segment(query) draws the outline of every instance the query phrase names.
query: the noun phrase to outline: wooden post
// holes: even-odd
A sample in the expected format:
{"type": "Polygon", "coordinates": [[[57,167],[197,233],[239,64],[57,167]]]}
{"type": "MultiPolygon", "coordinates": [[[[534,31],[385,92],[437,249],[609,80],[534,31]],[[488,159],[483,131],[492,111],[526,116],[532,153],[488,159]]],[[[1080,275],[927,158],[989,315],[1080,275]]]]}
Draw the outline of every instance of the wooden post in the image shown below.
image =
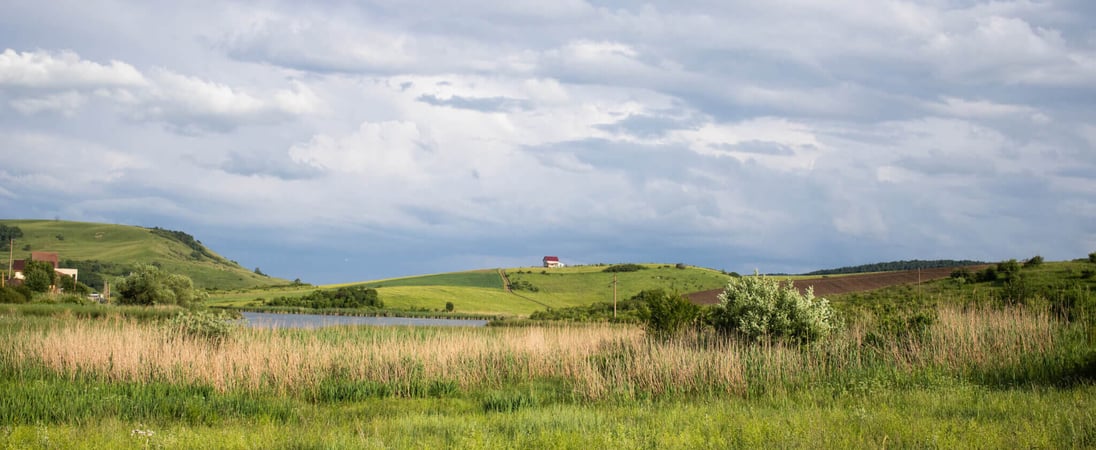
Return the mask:
{"type": "Polygon", "coordinates": [[[618,275],[614,274],[613,279],[613,298],[614,316],[613,314],[614,319],[617,318],[617,276],[618,275]]]}

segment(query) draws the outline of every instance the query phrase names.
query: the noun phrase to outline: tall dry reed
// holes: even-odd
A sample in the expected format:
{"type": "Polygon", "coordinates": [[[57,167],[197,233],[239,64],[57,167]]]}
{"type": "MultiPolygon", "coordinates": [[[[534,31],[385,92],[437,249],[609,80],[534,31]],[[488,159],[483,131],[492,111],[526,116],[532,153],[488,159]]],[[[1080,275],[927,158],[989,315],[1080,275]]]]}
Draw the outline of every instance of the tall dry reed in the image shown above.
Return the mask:
{"type": "Polygon", "coordinates": [[[327,383],[373,383],[388,387],[393,395],[414,395],[416,386],[435,381],[453,383],[465,390],[496,388],[522,382],[561,381],[582,398],[595,399],[611,395],[634,397],[700,393],[742,395],[760,389],[781,389],[824,382],[840,373],[881,367],[903,374],[926,368],[963,370],[1019,363],[1022,356],[1053,352],[1060,324],[1044,313],[1018,309],[980,310],[942,309],[926,337],[895,338],[882,344],[865,344],[864,331],[855,328],[824,342],[804,347],[714,339],[710,336],[691,336],[666,342],[647,339],[641,329],[605,325],[482,329],[442,329],[374,328],[365,332],[349,328],[314,332],[242,329],[221,345],[181,337],[159,326],[128,321],[64,321],[45,331],[16,331],[10,336],[8,349],[0,351],[6,365],[41,365],[70,376],[91,376],[110,381],[162,382],[211,385],[219,390],[273,389],[278,392],[306,392],[327,383]]]}

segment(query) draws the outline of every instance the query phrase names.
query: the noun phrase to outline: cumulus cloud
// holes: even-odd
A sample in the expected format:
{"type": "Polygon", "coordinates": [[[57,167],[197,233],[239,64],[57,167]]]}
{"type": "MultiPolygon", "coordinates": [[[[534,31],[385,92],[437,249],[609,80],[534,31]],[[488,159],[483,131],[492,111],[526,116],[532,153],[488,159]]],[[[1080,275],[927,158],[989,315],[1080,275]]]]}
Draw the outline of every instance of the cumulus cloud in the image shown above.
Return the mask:
{"type": "Polygon", "coordinates": [[[75,52],[66,50],[55,54],[43,51],[17,52],[9,49],[0,55],[0,88],[10,96],[9,106],[23,114],[30,115],[50,111],[72,116],[88,103],[89,96],[110,101],[136,119],[162,122],[180,131],[227,131],[244,124],[281,122],[293,116],[313,113],[320,108],[320,101],[310,88],[299,82],[291,82],[289,88],[266,93],[261,97],[241,89],[160,68],[143,73],[131,65],[118,61],[102,64],[83,59],[75,52]]]}
{"type": "MultiPolygon", "coordinates": [[[[354,242],[336,251],[386,257],[408,248],[415,255],[385,265],[364,262],[359,271],[433,270],[467,255],[504,264],[531,254],[569,252],[573,261],[676,260],[734,270],[790,270],[891,259],[950,257],[998,259],[1036,252],[1055,259],[1095,240],[1092,171],[1096,169],[1096,111],[1089,100],[1096,75],[1096,42],[1092,38],[1093,9],[1074,3],[1020,2],[810,2],[798,1],[700,3],[470,2],[362,2],[339,4],[228,4],[213,16],[189,4],[130,7],[123,17],[104,5],[89,25],[75,12],[49,4],[20,8],[41,18],[41,30],[0,17],[0,36],[9,48],[0,53],[0,145],[19,153],[0,166],[0,209],[33,215],[68,213],[108,219],[175,220],[226,235],[245,225],[266,237],[291,229],[299,245],[320,248],[325,241],[354,242]],[[70,174],[73,166],[96,175],[70,174]]],[[[326,282],[368,277],[362,272],[326,282]]]]}
{"type": "Polygon", "coordinates": [[[146,84],[146,80],[140,72],[132,66],[123,62],[110,61],[107,65],[81,59],[75,52],[65,50],[54,53],[42,50],[26,52],[18,52],[9,48],[0,53],[0,86],[15,87],[60,89],[111,86],[141,86],[146,84]]]}

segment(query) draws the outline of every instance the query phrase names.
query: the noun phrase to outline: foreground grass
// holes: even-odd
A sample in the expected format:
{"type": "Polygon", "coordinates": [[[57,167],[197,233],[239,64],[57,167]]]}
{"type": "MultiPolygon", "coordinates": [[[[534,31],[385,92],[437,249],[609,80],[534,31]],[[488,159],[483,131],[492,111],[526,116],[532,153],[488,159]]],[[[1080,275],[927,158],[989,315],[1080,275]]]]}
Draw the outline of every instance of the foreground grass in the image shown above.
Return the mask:
{"type": "Polygon", "coordinates": [[[1089,327],[1063,322],[1040,310],[942,308],[924,333],[883,335],[869,323],[856,323],[834,339],[812,346],[759,345],[699,335],[668,342],[647,339],[639,328],[609,325],[514,328],[464,328],[349,327],[314,330],[237,330],[232,339],[220,343],[184,338],[155,321],[121,315],[91,320],[70,315],[0,315],[0,446],[11,448],[356,448],[403,447],[574,448],[594,445],[611,448],[715,447],[722,448],[792,447],[1081,448],[1096,446],[1096,356],[1089,327]]]}
{"type": "Polygon", "coordinates": [[[109,418],[81,423],[0,425],[0,446],[11,448],[526,448],[833,448],[1084,448],[1096,445],[1096,390],[1091,386],[1068,389],[1028,390],[999,390],[959,384],[926,389],[900,390],[885,389],[866,395],[831,397],[804,393],[778,398],[592,404],[550,404],[506,412],[485,412],[476,402],[464,399],[373,399],[347,404],[292,404],[286,419],[267,416],[227,418],[208,425],[175,420],[124,420],[109,418]]]}

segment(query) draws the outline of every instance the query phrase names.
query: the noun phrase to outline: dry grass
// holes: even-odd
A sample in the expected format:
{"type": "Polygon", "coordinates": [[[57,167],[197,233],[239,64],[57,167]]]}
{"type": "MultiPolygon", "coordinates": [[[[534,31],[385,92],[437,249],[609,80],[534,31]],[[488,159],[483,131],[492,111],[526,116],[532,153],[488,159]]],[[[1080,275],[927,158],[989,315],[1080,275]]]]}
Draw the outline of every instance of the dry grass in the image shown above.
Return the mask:
{"type": "Polygon", "coordinates": [[[639,328],[611,326],[583,326],[473,329],[349,328],[313,332],[242,329],[221,346],[181,337],[155,325],[122,320],[99,321],[65,320],[46,330],[14,331],[0,354],[11,365],[40,364],[63,374],[99,377],[108,381],[162,382],[211,385],[220,391],[270,389],[280,392],[299,392],[317,388],[325,382],[375,383],[389,387],[393,395],[413,395],[417,385],[437,381],[454,383],[463,390],[492,389],[523,382],[562,381],[580,398],[597,399],[612,395],[632,397],[703,393],[745,395],[760,388],[771,389],[823,382],[842,372],[883,367],[903,373],[935,367],[961,371],[1019,364],[1025,355],[1053,353],[1061,324],[1046,314],[1018,309],[970,311],[943,309],[926,337],[893,339],[883,346],[866,344],[863,330],[853,329],[823,344],[807,347],[747,343],[696,335],[669,342],[650,341],[639,328]]]}

